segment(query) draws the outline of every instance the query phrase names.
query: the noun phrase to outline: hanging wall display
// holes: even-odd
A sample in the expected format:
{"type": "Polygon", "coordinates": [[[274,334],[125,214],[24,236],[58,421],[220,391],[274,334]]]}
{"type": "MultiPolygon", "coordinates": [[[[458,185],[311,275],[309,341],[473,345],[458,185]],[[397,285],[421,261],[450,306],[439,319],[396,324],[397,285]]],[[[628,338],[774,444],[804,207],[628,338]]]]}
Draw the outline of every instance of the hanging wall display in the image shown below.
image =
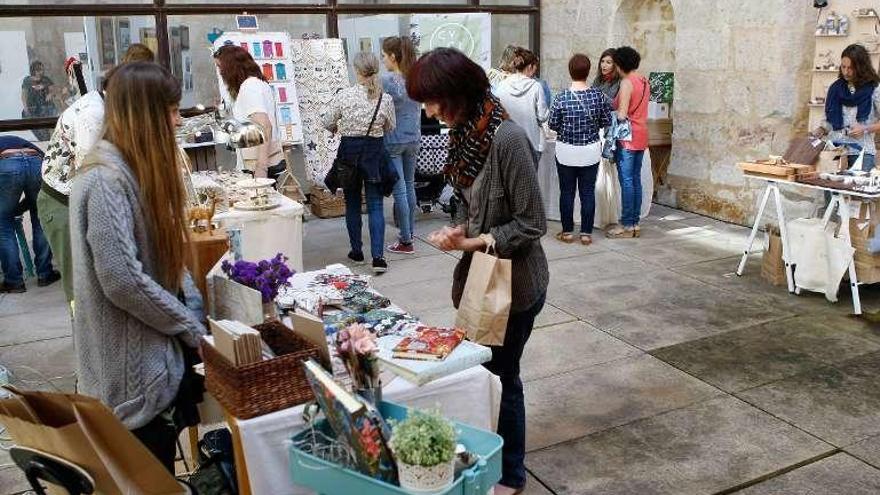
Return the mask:
{"type": "MultiPolygon", "coordinates": [[[[224,33],[214,41],[214,50],[225,44],[239,45],[250,53],[273,90],[276,110],[276,117],[282,142],[286,144],[299,144],[303,142],[303,120],[300,113],[299,97],[296,86],[289,76],[293,71],[294,61],[290,59],[290,38],[287,33],[279,32],[230,32],[224,33]]],[[[220,79],[221,94],[227,94],[220,79]]]]}
{"type": "Polygon", "coordinates": [[[330,105],[337,92],[349,85],[343,42],[339,39],[296,39],[291,41],[293,68],[292,76],[295,81],[303,127],[304,147],[307,177],[315,184],[322,185],[325,176],[335,158],[340,138],[323,129],[322,115],[330,105]]]}

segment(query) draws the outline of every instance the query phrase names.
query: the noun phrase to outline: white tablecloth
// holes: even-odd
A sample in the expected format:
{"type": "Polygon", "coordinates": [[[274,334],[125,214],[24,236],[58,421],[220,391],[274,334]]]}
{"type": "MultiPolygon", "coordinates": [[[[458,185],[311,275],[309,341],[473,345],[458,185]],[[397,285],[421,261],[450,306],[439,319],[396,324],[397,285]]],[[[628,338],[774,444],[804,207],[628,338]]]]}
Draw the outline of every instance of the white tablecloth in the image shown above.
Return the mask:
{"type": "Polygon", "coordinates": [[[279,251],[289,258],[288,264],[297,271],[303,271],[302,249],[303,229],[302,219],[304,210],[303,205],[279,194],[273,197],[280,198],[281,206],[272,210],[254,211],[245,211],[232,208],[226,212],[215,214],[214,220],[225,228],[240,228],[242,232],[242,257],[247,260],[259,260],[273,258],[279,251]]]}
{"type": "MultiPolygon", "coordinates": [[[[597,176],[596,191],[596,208],[594,220],[594,227],[603,228],[612,223],[618,222],[621,213],[620,198],[620,187],[617,177],[616,167],[603,162],[597,176]]],[[[550,220],[560,221],[559,201],[560,195],[558,177],[555,159],[555,141],[547,141],[538,170],[539,185],[544,199],[546,216],[550,220]]],[[[641,218],[647,217],[651,208],[653,196],[653,177],[649,150],[645,150],[641,171],[642,197],[641,218]]],[[[576,194],[574,205],[574,222],[579,225],[580,219],[580,200],[576,194]]]]}
{"type": "MultiPolygon", "coordinates": [[[[499,379],[479,366],[418,387],[400,378],[395,379],[383,388],[384,399],[418,408],[438,408],[448,418],[476,427],[494,431],[499,411],[501,385],[499,379]]],[[[251,487],[252,494],[292,495],[309,494],[313,492],[293,484],[288,465],[289,438],[303,427],[302,405],[255,418],[238,421],[251,487]]]]}

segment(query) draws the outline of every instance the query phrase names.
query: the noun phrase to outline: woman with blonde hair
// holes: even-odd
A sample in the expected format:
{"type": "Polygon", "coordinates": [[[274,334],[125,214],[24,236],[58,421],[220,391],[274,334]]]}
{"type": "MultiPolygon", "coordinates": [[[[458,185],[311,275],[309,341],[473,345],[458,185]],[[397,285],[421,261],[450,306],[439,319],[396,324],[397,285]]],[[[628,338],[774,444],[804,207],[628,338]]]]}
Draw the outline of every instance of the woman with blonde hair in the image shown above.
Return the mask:
{"type": "Polygon", "coordinates": [[[379,61],[373,53],[361,52],[354,57],[353,63],[358,83],[340,91],[333,100],[323,122],[326,129],[342,136],[336,159],[355,168],[358,176],[355,183],[343,185],[346,207],[346,222],[351,248],[347,258],[357,263],[364,262],[362,246],[361,190],[365,190],[367,206],[373,271],[378,274],[387,272],[387,263],[384,257],[384,228],[383,197],[385,193],[383,186],[387,178],[387,158],[384,143],[384,136],[395,128],[396,116],[392,97],[384,93],[379,79],[379,61]]]}
{"type": "Polygon", "coordinates": [[[188,308],[201,300],[185,268],[187,228],[184,211],[185,191],[180,177],[174,129],[179,122],[180,86],[167,69],[153,63],[137,62],[121,65],[110,75],[106,96],[106,132],[103,140],[96,144],[73,181],[70,203],[70,223],[76,306],[74,321],[79,392],[101,399],[172,473],[179,413],[194,404],[183,400],[191,391],[185,383],[185,348],[196,349],[205,330],[197,314],[188,308]]]}
{"type": "Polygon", "coordinates": [[[406,79],[416,59],[416,51],[412,41],[408,36],[386,38],[382,43],[383,61],[387,72],[381,78],[383,89],[393,98],[396,115],[396,128],[385,136],[385,146],[399,178],[393,190],[395,215],[400,232],[397,242],[387,248],[391,252],[405,254],[414,254],[413,238],[415,218],[418,206],[415,189],[415,171],[420,149],[421,131],[421,105],[409,98],[406,89],[406,79]]]}

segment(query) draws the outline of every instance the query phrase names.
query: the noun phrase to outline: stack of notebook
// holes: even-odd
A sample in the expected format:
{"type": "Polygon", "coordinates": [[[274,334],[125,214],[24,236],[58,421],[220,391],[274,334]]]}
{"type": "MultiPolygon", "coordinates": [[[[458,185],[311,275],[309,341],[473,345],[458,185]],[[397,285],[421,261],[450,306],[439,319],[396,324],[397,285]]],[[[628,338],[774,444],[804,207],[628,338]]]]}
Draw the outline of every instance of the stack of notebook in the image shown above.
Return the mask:
{"type": "Polygon", "coordinates": [[[221,320],[217,321],[208,319],[213,336],[213,344],[218,351],[235,366],[241,366],[251,364],[275,357],[268,346],[264,344],[258,331],[240,322],[229,320],[221,320]]]}

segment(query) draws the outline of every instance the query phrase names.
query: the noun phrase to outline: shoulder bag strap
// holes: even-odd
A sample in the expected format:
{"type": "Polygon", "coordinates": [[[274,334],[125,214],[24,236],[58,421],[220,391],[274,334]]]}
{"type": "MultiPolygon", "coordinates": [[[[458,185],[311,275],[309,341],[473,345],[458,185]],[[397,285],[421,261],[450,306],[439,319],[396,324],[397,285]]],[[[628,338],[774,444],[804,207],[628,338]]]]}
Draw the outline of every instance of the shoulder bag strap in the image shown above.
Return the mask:
{"type": "Polygon", "coordinates": [[[639,103],[632,111],[633,112],[634,112],[639,109],[641,105],[644,101],[646,93],[648,88],[647,87],[648,85],[647,80],[643,79],[643,92],[642,97],[639,103]]]}
{"type": "Polygon", "coordinates": [[[369,137],[372,127],[374,124],[383,99],[384,93],[380,93],[377,103],[365,136],[365,137],[369,137]]]}

